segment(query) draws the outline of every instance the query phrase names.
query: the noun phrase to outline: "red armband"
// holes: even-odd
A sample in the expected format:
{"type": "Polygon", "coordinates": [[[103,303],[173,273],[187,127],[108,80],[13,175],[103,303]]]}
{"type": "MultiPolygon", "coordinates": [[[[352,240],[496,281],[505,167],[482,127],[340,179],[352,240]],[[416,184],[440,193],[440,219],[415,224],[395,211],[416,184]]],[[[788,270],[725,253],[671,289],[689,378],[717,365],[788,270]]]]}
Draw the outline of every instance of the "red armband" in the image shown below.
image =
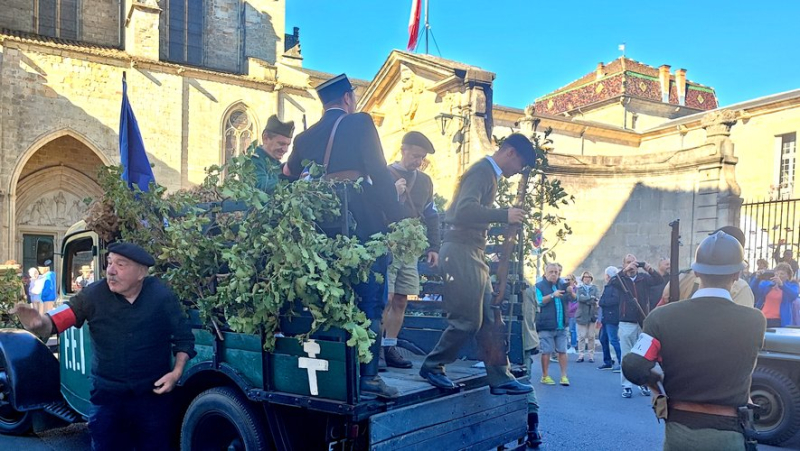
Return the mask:
{"type": "Polygon", "coordinates": [[[69,305],[64,304],[54,309],[47,313],[51,318],[57,333],[60,333],[76,324],[77,319],[75,313],[69,305]]]}
{"type": "Polygon", "coordinates": [[[660,351],[661,345],[659,340],[645,333],[641,333],[638,340],[631,350],[631,353],[639,355],[650,361],[661,361],[660,351]]]}

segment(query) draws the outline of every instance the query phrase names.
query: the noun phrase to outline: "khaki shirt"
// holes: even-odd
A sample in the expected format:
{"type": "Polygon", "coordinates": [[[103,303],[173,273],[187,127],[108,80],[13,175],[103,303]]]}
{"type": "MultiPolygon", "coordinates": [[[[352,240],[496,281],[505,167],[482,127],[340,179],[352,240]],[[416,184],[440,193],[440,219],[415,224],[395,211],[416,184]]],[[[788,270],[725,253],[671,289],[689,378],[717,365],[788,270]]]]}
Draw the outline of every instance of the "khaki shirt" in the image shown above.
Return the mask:
{"type": "MultiPolygon", "coordinates": [[[[749,285],[745,280],[738,278],[734,283],[730,291],[733,302],[739,305],[749,307],[754,307],[754,295],[749,285]]],[[[699,288],[700,281],[693,272],[680,275],[680,299],[687,299],[691,298],[693,293],[699,288]]],[[[669,283],[667,283],[662,295],[662,303],[666,303],[669,295],[669,283]]]]}

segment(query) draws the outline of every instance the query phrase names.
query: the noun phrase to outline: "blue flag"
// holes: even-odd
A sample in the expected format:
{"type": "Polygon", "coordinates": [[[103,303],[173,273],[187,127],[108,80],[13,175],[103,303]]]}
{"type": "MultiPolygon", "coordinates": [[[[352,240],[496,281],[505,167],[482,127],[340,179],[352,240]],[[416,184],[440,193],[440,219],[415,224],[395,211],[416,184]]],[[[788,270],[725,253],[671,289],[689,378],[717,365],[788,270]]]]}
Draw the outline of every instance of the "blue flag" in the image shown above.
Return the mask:
{"type": "Polygon", "coordinates": [[[121,161],[123,168],[122,178],[132,190],[134,184],[138,186],[140,190],[144,192],[148,191],[150,182],[156,182],[144,146],[136,118],[127,97],[127,86],[125,73],[123,73],[123,92],[119,131],[119,142],[121,161]]]}

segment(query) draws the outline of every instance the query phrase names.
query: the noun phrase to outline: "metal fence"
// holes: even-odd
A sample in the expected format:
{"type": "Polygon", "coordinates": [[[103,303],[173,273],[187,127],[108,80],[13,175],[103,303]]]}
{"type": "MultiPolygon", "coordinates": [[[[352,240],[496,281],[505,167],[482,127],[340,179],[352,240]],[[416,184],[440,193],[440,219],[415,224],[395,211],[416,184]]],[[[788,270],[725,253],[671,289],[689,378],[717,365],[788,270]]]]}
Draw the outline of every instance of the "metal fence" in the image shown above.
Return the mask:
{"type": "Polygon", "coordinates": [[[740,213],[740,227],[746,236],[745,255],[751,270],[756,270],[757,259],[766,259],[770,268],[776,264],[775,257],[781,257],[786,250],[792,250],[796,260],[800,243],[800,199],[786,199],[743,203],[740,213]]]}

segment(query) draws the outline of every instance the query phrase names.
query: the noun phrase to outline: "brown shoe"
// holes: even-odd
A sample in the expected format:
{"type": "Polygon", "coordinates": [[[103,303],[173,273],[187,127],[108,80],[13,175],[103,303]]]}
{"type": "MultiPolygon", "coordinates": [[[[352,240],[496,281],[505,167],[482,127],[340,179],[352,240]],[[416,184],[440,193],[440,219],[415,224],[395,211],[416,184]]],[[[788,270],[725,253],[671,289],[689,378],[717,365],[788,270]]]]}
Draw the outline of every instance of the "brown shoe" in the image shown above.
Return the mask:
{"type": "Polygon", "coordinates": [[[412,362],[404,358],[396,348],[395,346],[387,346],[383,347],[386,364],[387,366],[392,367],[405,369],[412,368],[412,362]]]}

